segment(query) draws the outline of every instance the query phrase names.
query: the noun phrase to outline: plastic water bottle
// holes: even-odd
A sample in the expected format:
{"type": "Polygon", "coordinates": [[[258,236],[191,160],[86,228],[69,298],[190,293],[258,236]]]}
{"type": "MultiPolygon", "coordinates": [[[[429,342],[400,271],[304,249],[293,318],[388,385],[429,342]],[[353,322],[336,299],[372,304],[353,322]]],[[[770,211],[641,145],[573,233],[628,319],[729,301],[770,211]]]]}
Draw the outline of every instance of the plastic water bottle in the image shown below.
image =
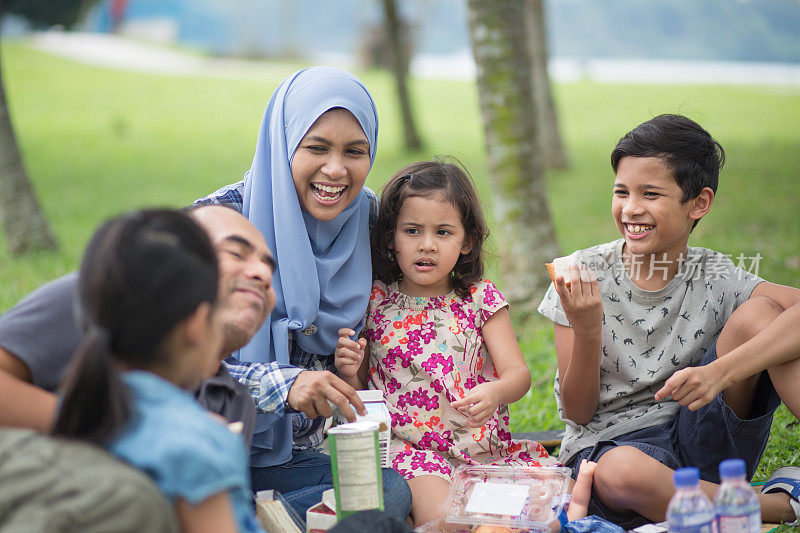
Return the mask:
{"type": "Polygon", "coordinates": [[[676,491],[669,503],[666,515],[669,533],[714,533],[715,529],[714,524],[715,515],[711,501],[699,488],[699,470],[693,467],[677,469],[674,474],[674,480],[676,491]]]}
{"type": "Polygon", "coordinates": [[[717,517],[719,533],[759,533],[761,529],[761,512],[759,500],[756,494],[745,479],[745,462],[740,459],[728,459],[720,463],[719,468],[721,484],[715,498],[714,505],[717,517]]]}

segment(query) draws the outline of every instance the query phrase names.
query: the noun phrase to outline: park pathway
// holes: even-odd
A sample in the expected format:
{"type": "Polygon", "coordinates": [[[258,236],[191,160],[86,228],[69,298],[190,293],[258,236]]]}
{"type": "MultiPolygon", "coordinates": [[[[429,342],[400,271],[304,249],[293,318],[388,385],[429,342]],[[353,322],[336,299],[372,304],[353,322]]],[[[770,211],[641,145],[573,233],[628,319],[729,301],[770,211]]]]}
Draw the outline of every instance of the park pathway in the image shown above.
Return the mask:
{"type": "Polygon", "coordinates": [[[108,34],[55,31],[33,33],[28,41],[33,48],[49,53],[96,66],[151,73],[195,77],[231,78],[258,81],[273,81],[276,77],[281,79],[292,66],[286,63],[228,58],[211,57],[174,48],[166,47],[108,34]]]}
{"type": "MultiPolygon", "coordinates": [[[[108,34],[55,31],[32,33],[29,41],[34,48],[57,55],[97,66],[171,75],[229,78],[271,82],[284,76],[299,64],[276,61],[262,61],[208,56],[172,47],[162,46],[108,34]]],[[[550,60],[549,69],[551,76],[558,82],[571,82],[585,80],[601,83],[623,83],[669,85],[705,84],[722,85],[782,86],[792,91],[800,85],[800,64],[760,63],[725,61],[701,61],[609,58],[573,58],[555,57],[550,60]]],[[[411,73],[416,77],[474,80],[475,67],[469,50],[462,53],[446,55],[417,54],[411,62],[411,73]]],[[[326,54],[320,57],[307,59],[306,64],[326,64],[350,70],[359,70],[355,60],[345,55],[326,54]]]]}

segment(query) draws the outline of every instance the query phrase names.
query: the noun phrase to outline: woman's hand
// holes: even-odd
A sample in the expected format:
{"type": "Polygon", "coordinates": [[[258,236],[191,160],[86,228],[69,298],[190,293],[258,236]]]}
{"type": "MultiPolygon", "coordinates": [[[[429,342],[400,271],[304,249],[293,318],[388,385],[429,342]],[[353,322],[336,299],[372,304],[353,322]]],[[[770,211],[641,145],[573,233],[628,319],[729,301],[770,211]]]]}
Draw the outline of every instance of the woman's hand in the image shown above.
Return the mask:
{"type": "Polygon", "coordinates": [[[556,276],[555,287],[559,297],[566,316],[576,334],[583,333],[600,335],[602,324],[603,308],[597,280],[592,271],[584,265],[571,265],[570,270],[570,281],[568,285],[563,276],[556,276]]]}
{"type": "Polygon", "coordinates": [[[451,406],[468,417],[468,425],[471,427],[481,427],[490,419],[497,410],[499,406],[499,382],[486,382],[478,385],[469,391],[465,398],[451,402],[451,406]]]}
{"type": "Polygon", "coordinates": [[[350,337],[355,336],[355,331],[348,328],[343,328],[338,331],[339,339],[334,354],[335,359],[334,363],[341,377],[348,380],[356,377],[364,357],[367,340],[359,337],[358,341],[353,341],[350,337]]]}

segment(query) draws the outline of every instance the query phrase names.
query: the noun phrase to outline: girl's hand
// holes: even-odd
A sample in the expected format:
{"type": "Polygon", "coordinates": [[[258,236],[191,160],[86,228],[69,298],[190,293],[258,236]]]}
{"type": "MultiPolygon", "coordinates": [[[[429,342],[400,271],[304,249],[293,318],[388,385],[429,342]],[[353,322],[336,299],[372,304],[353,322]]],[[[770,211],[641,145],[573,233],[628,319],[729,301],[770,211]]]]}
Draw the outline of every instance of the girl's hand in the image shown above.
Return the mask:
{"type": "Polygon", "coordinates": [[[499,393],[498,388],[499,382],[487,382],[478,385],[469,391],[466,397],[451,403],[451,406],[468,417],[468,425],[471,427],[481,427],[492,417],[499,407],[499,393]]]}
{"type": "Polygon", "coordinates": [[[571,491],[571,500],[569,503],[567,511],[567,517],[569,521],[580,519],[589,515],[589,506],[594,473],[597,465],[596,462],[590,461],[583,459],[580,464],[576,479],[571,491]]]}
{"type": "Polygon", "coordinates": [[[571,265],[570,270],[570,282],[568,286],[563,276],[556,276],[555,287],[559,297],[566,316],[575,332],[588,333],[599,335],[601,331],[603,311],[602,302],[596,277],[590,269],[583,265],[571,265]]]}
{"type": "Polygon", "coordinates": [[[357,342],[349,338],[355,335],[355,331],[348,328],[343,328],[338,331],[339,339],[334,354],[335,359],[334,363],[340,375],[344,378],[355,378],[363,360],[367,341],[363,338],[359,338],[357,342]]]}

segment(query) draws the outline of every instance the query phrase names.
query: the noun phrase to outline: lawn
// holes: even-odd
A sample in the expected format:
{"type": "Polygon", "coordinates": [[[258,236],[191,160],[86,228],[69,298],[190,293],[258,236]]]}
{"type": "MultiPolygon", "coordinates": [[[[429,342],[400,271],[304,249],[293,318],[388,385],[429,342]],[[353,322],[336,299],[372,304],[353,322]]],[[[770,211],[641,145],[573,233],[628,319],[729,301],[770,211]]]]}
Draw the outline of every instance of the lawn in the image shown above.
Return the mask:
{"type": "MultiPolygon", "coordinates": [[[[61,243],[61,252],[12,258],[0,236],[0,313],[38,285],[77,267],[83,247],[95,227],[108,216],[137,207],[157,205],[182,206],[224,184],[238,180],[250,165],[261,115],[273,88],[298,65],[273,68],[276,78],[262,82],[161,76],[94,68],[34,51],[15,41],[2,46],[3,77],[12,117],[27,168],[45,212],[61,243]]],[[[714,207],[693,234],[690,244],[710,247],[734,256],[762,254],[758,274],[774,282],[800,286],[800,219],[798,215],[800,152],[800,88],[614,85],[583,82],[556,85],[555,92],[571,164],[570,169],[548,174],[550,202],[562,251],[567,252],[616,238],[609,211],[612,174],[608,161],[611,150],[619,137],[642,121],[662,112],[681,112],[702,123],[723,145],[729,153],[714,207]]],[[[404,152],[392,79],[386,72],[374,71],[359,73],[378,103],[381,125],[379,153],[367,184],[377,189],[402,164],[440,154],[456,155],[470,170],[490,213],[490,191],[475,84],[457,81],[412,80],[411,87],[419,126],[427,146],[421,153],[404,152]]],[[[513,407],[515,431],[559,427],[551,386],[555,364],[551,324],[542,319],[517,330],[535,382],[529,395],[513,407]]],[[[773,436],[758,476],[762,478],[779,464],[800,464],[800,433],[793,417],[782,407],[773,426],[773,436]]],[[[502,285],[496,258],[490,262],[490,274],[502,285]]]]}

